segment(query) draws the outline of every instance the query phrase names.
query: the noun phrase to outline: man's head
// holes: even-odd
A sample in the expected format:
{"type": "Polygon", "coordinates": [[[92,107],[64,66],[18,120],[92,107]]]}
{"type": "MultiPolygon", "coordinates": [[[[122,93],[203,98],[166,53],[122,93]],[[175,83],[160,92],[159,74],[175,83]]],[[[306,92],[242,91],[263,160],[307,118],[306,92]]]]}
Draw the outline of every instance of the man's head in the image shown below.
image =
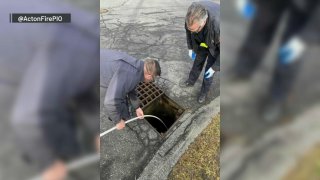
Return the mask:
{"type": "Polygon", "coordinates": [[[161,69],[159,63],[156,59],[152,58],[147,57],[149,58],[144,59],[144,82],[150,82],[155,81],[156,76],[160,76],[161,74],[161,69]]]}
{"type": "Polygon", "coordinates": [[[191,32],[195,32],[197,33],[201,31],[205,25],[207,20],[208,16],[207,10],[200,4],[196,2],[195,2],[191,4],[191,5],[188,9],[188,11],[186,17],[186,23],[187,27],[191,32]]]}

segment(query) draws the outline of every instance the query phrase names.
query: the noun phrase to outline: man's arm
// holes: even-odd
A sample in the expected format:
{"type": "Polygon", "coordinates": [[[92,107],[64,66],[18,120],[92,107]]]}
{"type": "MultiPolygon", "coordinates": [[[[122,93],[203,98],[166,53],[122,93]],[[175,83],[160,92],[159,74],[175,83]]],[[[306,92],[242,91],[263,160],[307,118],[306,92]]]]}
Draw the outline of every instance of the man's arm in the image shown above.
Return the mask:
{"type": "MultiPolygon", "coordinates": [[[[211,68],[215,71],[220,71],[220,50],[216,50],[217,52],[214,57],[215,61],[212,63],[211,68]]],[[[209,61],[208,62],[209,64],[209,61]]]]}
{"type": "Polygon", "coordinates": [[[214,45],[213,43],[214,47],[216,47],[220,48],[220,21],[217,17],[217,19],[212,19],[211,25],[212,29],[211,27],[212,36],[210,36],[214,39],[212,39],[214,43],[214,45]]]}
{"type": "Polygon", "coordinates": [[[135,110],[139,108],[140,102],[137,96],[137,93],[135,89],[131,91],[128,93],[128,95],[132,105],[133,109],[135,109],[135,110]]]}
{"type": "Polygon", "coordinates": [[[319,22],[320,14],[320,2],[318,1],[312,1],[308,3],[307,12],[304,12],[307,17],[308,15],[308,18],[306,18],[307,21],[305,25],[302,29],[297,36],[303,41],[307,43],[308,44],[319,44],[320,42],[320,34],[319,36],[320,26],[319,22]]]}
{"type": "MultiPolygon", "coordinates": [[[[140,105],[140,102],[137,96],[136,90],[135,89],[131,91],[131,93],[130,91],[128,95],[130,99],[132,105],[136,112],[136,116],[138,117],[139,116],[143,116],[144,114],[143,110],[141,109],[139,105],[140,105]]],[[[142,117],[139,119],[143,119],[142,117]]]]}
{"type": "Polygon", "coordinates": [[[109,117],[115,124],[119,123],[122,118],[124,118],[125,114],[123,114],[124,110],[126,93],[125,92],[125,84],[126,80],[125,77],[116,72],[112,78],[108,87],[105,98],[104,103],[105,106],[109,117]]]}
{"type": "Polygon", "coordinates": [[[214,55],[211,55],[211,52],[208,56],[207,62],[208,66],[212,68],[215,71],[220,71],[220,52],[219,48],[216,48],[214,52],[214,55]]]}
{"type": "Polygon", "coordinates": [[[186,36],[188,49],[194,50],[193,49],[193,47],[191,37],[191,33],[188,29],[186,24],[185,22],[186,36]]]}
{"type": "Polygon", "coordinates": [[[220,48],[220,26],[219,21],[218,19],[210,18],[208,23],[209,30],[208,35],[206,41],[208,43],[210,54],[213,56],[217,56],[217,49],[219,52],[220,48]]]}

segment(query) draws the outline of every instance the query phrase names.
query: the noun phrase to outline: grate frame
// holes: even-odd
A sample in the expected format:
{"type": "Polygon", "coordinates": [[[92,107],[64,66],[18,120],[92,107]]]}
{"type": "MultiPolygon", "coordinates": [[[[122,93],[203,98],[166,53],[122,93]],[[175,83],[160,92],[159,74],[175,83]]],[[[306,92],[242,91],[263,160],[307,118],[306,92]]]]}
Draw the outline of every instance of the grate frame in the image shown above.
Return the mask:
{"type": "Polygon", "coordinates": [[[138,86],[136,87],[136,91],[138,95],[138,97],[140,101],[140,106],[142,109],[146,107],[154,101],[160,97],[164,94],[164,91],[162,90],[153,83],[151,81],[150,83],[140,82],[138,86]]]}

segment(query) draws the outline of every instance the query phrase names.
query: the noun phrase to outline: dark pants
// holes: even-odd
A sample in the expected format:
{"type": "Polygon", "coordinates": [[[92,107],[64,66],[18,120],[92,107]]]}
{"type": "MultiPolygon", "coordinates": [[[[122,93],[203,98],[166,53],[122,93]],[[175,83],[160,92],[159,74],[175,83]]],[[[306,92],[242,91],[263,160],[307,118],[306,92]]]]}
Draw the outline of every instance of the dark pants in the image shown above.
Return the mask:
{"type": "MultiPolygon", "coordinates": [[[[290,1],[278,1],[273,3],[266,1],[259,4],[257,13],[251,24],[248,34],[240,49],[238,56],[238,60],[234,66],[234,70],[238,76],[245,78],[250,77],[263,58],[275,34],[283,14],[288,10],[289,15],[286,21],[286,26],[281,38],[281,42],[280,46],[284,45],[291,38],[298,33],[301,28],[303,28],[306,21],[309,15],[300,13],[295,7],[288,3],[290,1]]],[[[294,63],[282,64],[278,56],[278,58],[274,72],[270,89],[270,96],[275,99],[282,100],[286,97],[291,88],[296,76],[298,70],[301,65],[300,60],[296,60],[294,63]]]]}
{"type": "MultiPolygon", "coordinates": [[[[205,72],[210,68],[216,63],[217,58],[212,56],[210,52],[206,49],[200,47],[201,49],[196,52],[196,57],[189,75],[188,82],[189,80],[190,84],[194,85],[197,80],[198,79],[201,72],[206,61],[207,59],[207,63],[205,68],[205,72]]],[[[210,89],[213,80],[213,76],[209,78],[205,78],[204,76],[203,80],[200,94],[207,94],[210,89]]]]}
{"type": "Polygon", "coordinates": [[[272,3],[266,2],[261,2],[257,7],[257,13],[252,21],[246,37],[241,46],[238,55],[236,65],[234,66],[234,70],[239,76],[244,77],[249,77],[260,63],[264,56],[270,44],[279,24],[285,9],[285,3],[280,4],[276,5],[272,5],[272,3]]]}
{"type": "MultiPolygon", "coordinates": [[[[302,64],[302,62],[301,58],[298,59],[291,63],[285,63],[287,64],[282,63],[282,62],[278,56],[277,64],[273,74],[273,76],[272,83],[270,89],[272,98],[277,100],[282,101],[287,97],[291,90],[294,82],[296,78],[302,64]]],[[[281,40],[281,45],[284,45],[286,43],[304,27],[310,15],[311,14],[302,13],[297,10],[298,9],[291,7],[293,8],[290,8],[288,20],[286,22],[286,28],[283,34],[283,36],[281,40]]]]}

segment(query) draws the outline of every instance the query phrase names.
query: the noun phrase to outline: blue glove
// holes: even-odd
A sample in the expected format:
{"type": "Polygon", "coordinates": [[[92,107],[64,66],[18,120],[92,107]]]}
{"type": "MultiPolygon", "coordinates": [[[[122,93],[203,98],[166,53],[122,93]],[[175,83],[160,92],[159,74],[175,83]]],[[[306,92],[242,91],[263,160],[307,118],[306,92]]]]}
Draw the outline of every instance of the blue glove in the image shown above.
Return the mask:
{"type": "Polygon", "coordinates": [[[195,60],[196,54],[196,52],[195,54],[193,50],[189,50],[189,56],[192,60],[193,62],[195,60]]]}
{"type": "Polygon", "coordinates": [[[237,0],[237,8],[240,13],[245,19],[250,20],[253,18],[256,12],[256,8],[255,4],[250,1],[252,0],[237,0]]]}
{"type": "Polygon", "coordinates": [[[215,71],[211,68],[209,68],[205,73],[204,77],[207,79],[211,78],[213,75],[215,71]]]}
{"type": "Polygon", "coordinates": [[[285,44],[281,47],[280,46],[279,53],[279,59],[282,64],[288,64],[293,62],[299,58],[301,56],[305,49],[305,45],[299,38],[295,37],[293,37],[285,44]]]}

